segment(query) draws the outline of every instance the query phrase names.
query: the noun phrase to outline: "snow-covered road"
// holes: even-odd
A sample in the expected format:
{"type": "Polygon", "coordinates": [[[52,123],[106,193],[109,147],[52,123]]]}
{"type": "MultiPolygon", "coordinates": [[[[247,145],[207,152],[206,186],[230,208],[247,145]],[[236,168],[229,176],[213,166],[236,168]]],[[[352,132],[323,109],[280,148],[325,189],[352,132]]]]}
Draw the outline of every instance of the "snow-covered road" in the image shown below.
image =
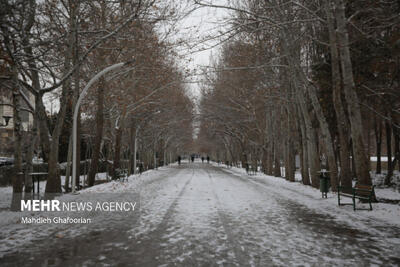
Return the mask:
{"type": "Polygon", "coordinates": [[[274,183],[263,181],[209,164],[196,163],[176,165],[142,175],[140,182],[133,183],[140,191],[141,198],[140,219],[136,222],[131,217],[121,218],[113,224],[109,219],[102,225],[88,225],[83,234],[71,236],[65,230],[61,236],[55,237],[54,231],[49,233],[49,237],[43,237],[4,255],[0,260],[2,266],[46,265],[79,266],[125,266],[272,266],[315,265],[366,266],[375,264],[388,266],[400,264],[400,229],[396,226],[390,226],[374,221],[365,220],[354,224],[338,221],[337,217],[306,206],[299,200],[298,193],[287,190],[282,190],[274,183]]]}

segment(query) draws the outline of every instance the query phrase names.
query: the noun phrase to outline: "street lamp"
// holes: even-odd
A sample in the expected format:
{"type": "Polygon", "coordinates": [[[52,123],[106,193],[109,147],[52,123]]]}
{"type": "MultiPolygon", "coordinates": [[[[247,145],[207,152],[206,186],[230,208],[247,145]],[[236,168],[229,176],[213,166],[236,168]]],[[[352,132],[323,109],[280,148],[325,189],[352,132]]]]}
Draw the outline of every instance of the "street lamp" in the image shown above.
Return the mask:
{"type": "Polygon", "coordinates": [[[86,95],[88,90],[100,77],[113,70],[120,68],[129,64],[134,60],[130,60],[132,61],[118,63],[105,68],[94,76],[88,83],[83,90],[79,97],[75,106],[74,114],[73,119],[73,130],[72,128],[73,136],[72,135],[73,143],[73,159],[72,166],[73,164],[72,183],[72,193],[75,194],[76,192],[75,188],[76,186],[76,173],[77,143],[77,121],[79,109],[81,103],[83,99],[86,95]]]}
{"type": "Polygon", "coordinates": [[[6,124],[0,124],[0,127],[7,127],[11,118],[13,117],[10,116],[3,116],[5,123],[6,124]]]}

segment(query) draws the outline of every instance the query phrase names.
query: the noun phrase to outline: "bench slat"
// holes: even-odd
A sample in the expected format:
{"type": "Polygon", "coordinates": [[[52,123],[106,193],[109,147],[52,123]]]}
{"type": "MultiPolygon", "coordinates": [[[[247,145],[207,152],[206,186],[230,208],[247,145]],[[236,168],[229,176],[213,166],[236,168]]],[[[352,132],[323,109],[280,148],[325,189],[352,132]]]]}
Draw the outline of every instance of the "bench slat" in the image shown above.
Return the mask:
{"type": "Polygon", "coordinates": [[[341,196],[353,197],[353,195],[352,194],[344,193],[340,193],[340,197],[341,196]]]}
{"type": "Polygon", "coordinates": [[[368,190],[372,190],[373,188],[373,186],[369,185],[356,184],[354,188],[368,190]]]}

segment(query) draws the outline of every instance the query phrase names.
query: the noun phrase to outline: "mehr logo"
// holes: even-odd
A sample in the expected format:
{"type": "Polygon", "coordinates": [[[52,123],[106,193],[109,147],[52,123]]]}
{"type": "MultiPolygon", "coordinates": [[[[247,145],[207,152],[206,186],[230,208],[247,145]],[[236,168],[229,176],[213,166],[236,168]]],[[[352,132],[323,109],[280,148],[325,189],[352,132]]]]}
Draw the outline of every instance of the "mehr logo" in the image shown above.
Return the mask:
{"type": "Polygon", "coordinates": [[[24,210],[31,211],[61,211],[60,206],[60,201],[58,200],[21,200],[21,211],[26,211],[24,210]]]}

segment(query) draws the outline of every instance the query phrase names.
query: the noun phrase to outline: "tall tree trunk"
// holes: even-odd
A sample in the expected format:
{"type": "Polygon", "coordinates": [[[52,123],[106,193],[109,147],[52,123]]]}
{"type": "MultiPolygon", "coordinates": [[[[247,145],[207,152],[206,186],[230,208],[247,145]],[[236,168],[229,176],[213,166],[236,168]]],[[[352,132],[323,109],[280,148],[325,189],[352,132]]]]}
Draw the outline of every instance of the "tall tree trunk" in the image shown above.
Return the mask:
{"type": "Polygon", "coordinates": [[[267,174],[269,175],[273,175],[273,168],[274,160],[273,162],[274,156],[274,146],[272,141],[268,144],[267,151],[267,174]]]}
{"type": "Polygon", "coordinates": [[[274,146],[274,176],[277,177],[282,177],[280,162],[281,158],[281,149],[280,144],[281,140],[280,136],[281,128],[280,114],[280,110],[276,109],[274,113],[274,117],[275,121],[274,122],[276,127],[275,128],[275,132],[274,143],[273,148],[274,146]]]}
{"type": "Polygon", "coordinates": [[[137,172],[137,158],[138,144],[137,139],[138,141],[138,134],[139,128],[138,124],[135,128],[134,135],[134,141],[133,160],[133,174],[136,174],[137,172]]]}
{"type": "Polygon", "coordinates": [[[310,185],[309,167],[308,152],[308,147],[306,129],[303,116],[300,110],[300,109],[299,105],[296,105],[297,114],[298,118],[297,120],[298,122],[298,126],[300,130],[301,142],[301,156],[300,154],[301,162],[301,167],[302,181],[304,185],[310,185]]]}
{"type": "MultiPolygon", "coordinates": [[[[243,150],[242,149],[241,160],[241,166],[242,168],[246,168],[246,164],[248,163],[247,160],[247,156],[245,151],[243,150]]],[[[217,158],[218,160],[218,157],[217,158]]]]}
{"type": "Polygon", "coordinates": [[[291,110],[292,96],[292,88],[287,70],[283,68],[280,78],[280,82],[285,91],[286,105],[282,109],[282,113],[286,118],[286,120],[282,120],[282,127],[281,125],[282,131],[284,128],[286,132],[284,135],[284,161],[285,179],[289,181],[294,181],[294,175],[295,169],[292,168],[293,155],[294,151],[293,146],[293,137],[292,139],[293,129],[292,121],[293,111],[291,110]]]}
{"type": "Polygon", "coordinates": [[[360,106],[357,94],[355,88],[351,58],[350,53],[350,46],[346,22],[347,22],[345,15],[345,5],[343,0],[335,0],[336,8],[335,16],[338,28],[337,32],[340,55],[340,59],[342,69],[343,87],[347,104],[350,123],[353,150],[356,173],[358,177],[358,181],[363,184],[371,185],[372,183],[369,171],[369,166],[363,139],[363,131],[360,106]]]}
{"type": "MultiPolygon", "coordinates": [[[[274,154],[274,144],[273,146],[274,138],[273,128],[274,112],[271,110],[269,110],[269,114],[266,115],[267,121],[266,123],[267,127],[266,133],[267,137],[267,151],[266,149],[267,157],[266,170],[268,175],[273,175],[274,154]]],[[[272,109],[271,106],[270,109],[272,109]]]]}
{"type": "Polygon", "coordinates": [[[30,73],[30,77],[32,82],[32,87],[35,92],[35,114],[39,130],[40,138],[40,142],[44,161],[48,162],[47,161],[49,157],[51,146],[51,138],[47,123],[47,117],[45,108],[42,101],[43,94],[40,93],[40,82],[38,68],[36,62],[36,58],[33,54],[32,46],[29,41],[31,37],[31,29],[34,24],[36,13],[36,0],[30,0],[26,3],[28,3],[30,12],[27,17],[26,25],[24,29],[25,35],[22,41],[26,55],[30,73]]]}
{"type": "Polygon", "coordinates": [[[121,147],[121,143],[124,126],[124,123],[126,111],[126,106],[124,106],[123,109],[122,113],[120,117],[120,121],[119,124],[116,129],[115,140],[115,146],[113,170],[113,176],[115,180],[115,170],[119,168],[120,168],[120,161],[121,147]]]}
{"type": "Polygon", "coordinates": [[[325,0],[324,3],[327,16],[327,21],[329,37],[331,60],[332,83],[332,87],[333,101],[337,122],[337,129],[338,127],[340,150],[339,148],[340,160],[340,176],[339,183],[346,188],[350,188],[352,184],[350,165],[350,155],[348,143],[349,143],[348,123],[341,97],[341,87],[340,64],[339,54],[337,46],[338,46],[336,34],[334,24],[335,19],[332,12],[328,2],[329,1],[325,0]]]}
{"type": "Polygon", "coordinates": [[[375,131],[376,150],[376,155],[377,159],[376,164],[376,173],[379,174],[381,173],[381,160],[382,142],[382,122],[375,117],[374,129],[375,131]]]}
{"type": "Polygon", "coordinates": [[[51,137],[50,132],[48,128],[46,111],[43,102],[43,94],[39,93],[37,97],[36,95],[35,102],[35,110],[37,117],[38,121],[39,133],[40,143],[42,152],[43,160],[46,162],[48,162],[50,154],[51,146],[51,137]]]}
{"type": "Polygon", "coordinates": [[[116,131],[115,140],[115,152],[114,157],[113,174],[115,180],[115,170],[119,168],[120,168],[120,160],[121,146],[122,132],[122,128],[119,127],[116,131]]]}
{"type": "Polygon", "coordinates": [[[128,170],[129,174],[130,175],[134,174],[134,162],[135,144],[135,126],[133,122],[131,122],[130,132],[129,141],[129,148],[130,152],[129,159],[129,166],[128,170]]]}
{"type": "Polygon", "coordinates": [[[312,187],[319,188],[319,181],[320,161],[318,149],[318,145],[317,143],[318,137],[316,129],[312,127],[311,127],[306,131],[309,132],[308,145],[308,155],[310,170],[310,175],[312,183],[312,187]]]}
{"type": "Polygon", "coordinates": [[[104,81],[100,80],[98,84],[97,93],[97,106],[96,119],[95,117],[96,123],[96,133],[94,142],[93,147],[92,157],[90,167],[88,178],[88,186],[93,186],[95,181],[95,177],[98,169],[98,164],[100,156],[100,152],[101,144],[103,136],[104,115],[104,81]]]}
{"type": "MultiPolygon", "coordinates": [[[[72,33],[70,41],[72,61],[72,66],[76,66],[79,61],[79,43],[78,29],[79,25],[78,21],[79,17],[79,12],[80,0],[69,2],[70,6],[70,28],[72,33]]],[[[81,120],[81,110],[79,107],[77,122],[77,131],[76,146],[77,144],[76,153],[76,184],[79,189],[80,181],[80,177],[81,169],[80,171],[81,151],[81,127],[82,129],[81,120]]],[[[80,94],[80,86],[79,69],[74,72],[72,79],[73,79],[74,102],[73,111],[75,108],[75,106],[80,94]]]]}
{"type": "Polygon", "coordinates": [[[168,165],[167,160],[167,153],[166,146],[164,146],[163,153],[163,165],[161,166],[167,166],[168,165]]]}
{"type": "MultiPolygon", "coordinates": [[[[248,163],[247,148],[246,144],[245,144],[244,140],[239,140],[240,148],[240,152],[241,168],[246,168],[246,164],[248,163]]],[[[219,160],[219,156],[217,156],[217,160],[219,160]]]]}
{"type": "Polygon", "coordinates": [[[70,188],[69,188],[71,172],[71,168],[72,158],[73,148],[72,135],[70,135],[69,140],[67,159],[66,173],[65,182],[64,186],[65,192],[69,192],[70,188]]]}
{"type": "MultiPolygon", "coordinates": [[[[59,140],[66,115],[68,104],[72,96],[74,100],[77,99],[77,94],[79,94],[79,71],[76,71],[73,77],[74,79],[74,90],[72,94],[71,83],[67,82],[62,85],[62,93],[60,101],[60,109],[57,116],[57,120],[52,135],[51,146],[48,163],[48,177],[45,190],[46,194],[51,193],[62,193],[58,162],[59,140]]],[[[70,26],[69,24],[70,33],[68,38],[69,48],[66,52],[64,62],[64,73],[68,73],[71,68],[71,64],[76,65],[78,61],[78,34],[77,13],[79,10],[79,1],[72,3],[70,1],[70,26]]],[[[78,171],[80,166],[78,163],[77,167],[78,171]]]]}
{"type": "MultiPolygon", "coordinates": [[[[12,96],[13,102],[13,111],[14,133],[14,175],[12,179],[13,191],[11,207],[11,211],[19,211],[22,197],[23,185],[24,176],[22,166],[22,122],[20,114],[21,105],[20,100],[20,94],[16,92],[19,90],[15,88],[12,96]]],[[[14,81],[16,81],[16,72],[14,73],[15,77],[14,81]]],[[[18,86],[18,83],[14,83],[14,86],[18,86]]]]}
{"type": "Polygon", "coordinates": [[[325,117],[323,113],[322,108],[319,102],[317,94],[315,87],[311,85],[312,86],[308,86],[308,90],[311,101],[319,122],[322,136],[322,140],[324,141],[325,149],[327,156],[330,174],[330,178],[332,189],[333,191],[337,191],[338,179],[338,172],[334,148],[333,140],[331,134],[329,130],[329,126],[325,117]]]}
{"type": "Polygon", "coordinates": [[[385,121],[386,136],[387,152],[387,169],[388,171],[385,180],[385,185],[390,185],[392,176],[393,176],[392,154],[392,129],[390,123],[387,121],[385,121]]]}
{"type": "Polygon", "coordinates": [[[301,91],[296,94],[298,98],[299,107],[303,115],[305,126],[305,130],[307,145],[307,149],[308,155],[307,153],[309,169],[309,174],[311,178],[312,186],[318,188],[319,186],[319,177],[318,173],[320,170],[320,163],[317,143],[317,139],[318,139],[317,135],[316,130],[313,125],[311,115],[309,112],[308,103],[304,97],[304,93],[301,91]]]}
{"type": "Polygon", "coordinates": [[[315,123],[313,123],[313,109],[305,95],[308,84],[306,77],[301,68],[300,52],[301,48],[298,43],[294,44],[289,43],[297,38],[292,37],[294,34],[286,29],[282,31],[283,39],[287,39],[289,42],[282,42],[281,47],[284,53],[288,56],[285,63],[289,66],[291,81],[292,82],[296,97],[295,99],[303,116],[306,131],[308,151],[308,158],[310,170],[310,174],[313,187],[319,188],[319,180],[320,162],[318,150],[318,138],[315,123]]]}
{"type": "MultiPolygon", "coordinates": [[[[368,169],[371,170],[371,155],[372,157],[371,150],[371,123],[368,119],[366,122],[366,125],[367,123],[365,133],[367,136],[366,135],[367,141],[367,153],[368,165],[368,169]]],[[[371,115],[372,117],[372,114],[371,115]]]]}
{"type": "Polygon", "coordinates": [[[267,146],[263,146],[262,161],[262,163],[263,173],[268,174],[267,168],[268,164],[267,146]]]}
{"type": "MultiPolygon", "coordinates": [[[[25,175],[24,190],[25,194],[28,194],[32,192],[33,187],[32,178],[32,177],[28,174],[33,172],[33,164],[32,162],[36,145],[37,137],[37,121],[35,118],[35,113],[33,116],[33,124],[28,141],[27,146],[27,152],[25,158],[26,165],[25,170],[25,175]]],[[[26,195],[25,198],[27,198],[26,195]]]]}
{"type": "MultiPolygon", "coordinates": [[[[48,128],[47,119],[48,119],[43,101],[43,94],[41,93],[37,93],[35,96],[35,115],[37,122],[37,126],[39,130],[39,136],[43,159],[46,163],[48,161],[51,147],[51,137],[50,132],[48,128]]],[[[38,92],[40,92],[40,87],[39,76],[35,62],[32,60],[28,61],[30,69],[32,80],[32,87],[38,92]]],[[[31,46],[24,50],[32,58],[33,58],[31,46]]]]}
{"type": "Polygon", "coordinates": [[[294,109],[293,104],[294,106],[293,92],[292,87],[289,82],[289,78],[285,70],[285,76],[286,76],[285,80],[287,80],[287,96],[286,94],[287,100],[287,123],[286,127],[287,131],[286,149],[287,157],[285,167],[285,177],[288,181],[293,182],[295,181],[295,173],[296,167],[295,160],[294,137],[295,128],[294,113],[294,109]]]}
{"type": "Polygon", "coordinates": [[[289,139],[287,146],[287,163],[285,166],[285,177],[288,181],[293,182],[295,181],[295,163],[294,146],[293,142],[290,140],[289,139]]]}
{"type": "Polygon", "coordinates": [[[109,176],[113,176],[113,171],[109,161],[113,160],[112,159],[112,144],[110,140],[106,145],[106,158],[107,174],[107,181],[109,178],[109,176]]]}
{"type": "Polygon", "coordinates": [[[62,193],[61,186],[61,182],[59,170],[58,159],[59,139],[62,129],[63,124],[65,119],[67,107],[67,102],[69,97],[66,86],[63,86],[61,99],[60,104],[60,110],[58,114],[56,123],[53,131],[51,143],[51,148],[48,161],[48,177],[45,192],[48,193],[62,193]]]}
{"type": "Polygon", "coordinates": [[[396,161],[400,172],[400,135],[399,130],[395,127],[393,127],[394,142],[395,150],[394,154],[395,158],[392,163],[393,170],[395,169],[396,161]]]}
{"type": "Polygon", "coordinates": [[[76,163],[75,161],[76,167],[76,179],[75,183],[79,190],[80,187],[80,185],[81,163],[80,165],[81,159],[81,117],[80,119],[81,112],[80,108],[79,108],[77,120],[77,126],[76,149],[76,163]]]}
{"type": "Polygon", "coordinates": [[[303,140],[299,140],[301,141],[299,150],[300,166],[300,170],[302,179],[302,183],[306,185],[310,185],[310,181],[309,179],[307,161],[307,152],[304,150],[308,148],[303,140]]]}
{"type": "Polygon", "coordinates": [[[274,145],[274,173],[273,173],[275,177],[280,177],[283,175],[281,174],[280,157],[281,153],[280,152],[279,144],[277,141],[274,145]]]}
{"type": "MultiPolygon", "coordinates": [[[[57,118],[54,129],[51,136],[50,147],[48,158],[48,174],[46,186],[45,191],[50,199],[54,196],[50,194],[55,194],[62,193],[60,176],[59,169],[58,159],[59,151],[59,138],[61,134],[63,125],[66,115],[69,101],[71,96],[70,83],[64,83],[62,87],[61,97],[60,102],[60,109],[57,115],[57,118]]],[[[70,57],[66,55],[64,65],[64,73],[68,72],[70,68],[70,57]]],[[[37,101],[41,111],[38,112],[44,112],[43,95],[40,95],[39,101],[37,101]]],[[[46,128],[43,126],[44,122],[39,119],[39,122],[41,126],[40,131],[44,130],[46,128]]],[[[37,117],[40,117],[39,113],[37,117]]],[[[42,132],[41,135],[42,138],[42,132]]]]}

